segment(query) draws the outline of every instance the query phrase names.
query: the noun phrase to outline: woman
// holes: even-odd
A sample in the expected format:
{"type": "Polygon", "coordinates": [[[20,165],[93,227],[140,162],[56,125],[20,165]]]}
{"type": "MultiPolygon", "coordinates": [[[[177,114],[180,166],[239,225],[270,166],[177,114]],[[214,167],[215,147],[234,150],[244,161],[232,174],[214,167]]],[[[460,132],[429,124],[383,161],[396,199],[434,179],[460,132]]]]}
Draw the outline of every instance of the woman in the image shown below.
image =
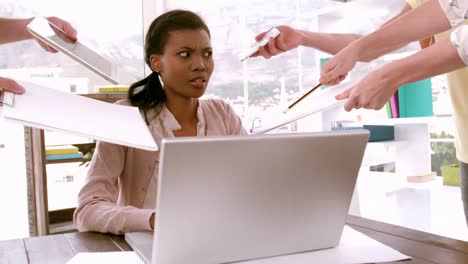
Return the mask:
{"type": "MultiPolygon", "coordinates": [[[[166,13],[155,19],[148,30],[145,42],[145,59],[152,72],[148,77],[132,85],[129,90],[129,99],[118,103],[139,107],[158,145],[163,137],[223,135],[233,135],[246,134],[240,119],[229,105],[220,100],[199,100],[205,91],[214,67],[209,29],[199,16],[189,11],[175,10],[166,13]]],[[[98,142],[85,185],[78,195],[78,206],[74,215],[74,222],[79,231],[94,231],[119,234],[137,231],[148,231],[154,228],[157,181],[159,162],[159,152],[151,152],[103,142],[98,142]]]]}

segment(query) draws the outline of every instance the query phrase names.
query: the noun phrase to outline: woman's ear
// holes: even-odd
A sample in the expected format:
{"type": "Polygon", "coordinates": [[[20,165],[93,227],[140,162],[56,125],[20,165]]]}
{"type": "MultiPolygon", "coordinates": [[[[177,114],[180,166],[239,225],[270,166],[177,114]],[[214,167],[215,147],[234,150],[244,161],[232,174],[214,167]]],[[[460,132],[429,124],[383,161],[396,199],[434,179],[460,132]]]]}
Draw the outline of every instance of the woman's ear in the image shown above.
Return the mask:
{"type": "Polygon", "coordinates": [[[151,69],[156,72],[160,72],[161,70],[161,56],[156,54],[151,54],[149,60],[151,69]]]}

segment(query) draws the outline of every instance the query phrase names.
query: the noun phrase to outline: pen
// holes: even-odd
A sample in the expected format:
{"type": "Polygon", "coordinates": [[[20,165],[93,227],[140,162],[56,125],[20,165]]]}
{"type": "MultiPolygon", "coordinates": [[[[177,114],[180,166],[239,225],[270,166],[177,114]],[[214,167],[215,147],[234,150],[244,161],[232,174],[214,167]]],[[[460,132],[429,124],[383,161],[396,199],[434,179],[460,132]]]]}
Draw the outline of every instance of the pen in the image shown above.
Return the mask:
{"type": "Polygon", "coordinates": [[[269,31],[268,31],[262,39],[254,44],[247,52],[248,53],[244,54],[241,58],[241,61],[243,61],[247,59],[258,51],[259,47],[266,45],[269,42],[270,38],[276,38],[280,33],[280,32],[277,28],[273,28],[269,31]]]}
{"type": "Polygon", "coordinates": [[[287,110],[289,110],[293,108],[294,106],[300,102],[306,97],[317,89],[323,84],[320,83],[314,87],[309,91],[302,96],[290,105],[289,105],[287,110]]]}

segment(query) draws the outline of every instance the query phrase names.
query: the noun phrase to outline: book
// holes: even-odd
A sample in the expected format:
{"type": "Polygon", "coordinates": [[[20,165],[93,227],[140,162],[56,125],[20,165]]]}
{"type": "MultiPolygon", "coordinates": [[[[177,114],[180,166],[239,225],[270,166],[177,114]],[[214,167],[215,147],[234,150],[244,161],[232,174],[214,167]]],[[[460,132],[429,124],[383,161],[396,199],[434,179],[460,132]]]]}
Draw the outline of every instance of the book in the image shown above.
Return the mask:
{"type": "Polygon", "coordinates": [[[100,94],[101,93],[118,92],[127,93],[129,89],[129,87],[127,86],[108,86],[104,87],[99,87],[98,89],[100,94]]]}
{"type": "Polygon", "coordinates": [[[80,152],[76,153],[62,154],[46,155],[46,160],[55,160],[70,159],[83,158],[83,153],[80,152]]]}
{"type": "Polygon", "coordinates": [[[134,107],[109,103],[49,88],[25,81],[18,81],[20,85],[26,88],[26,92],[20,96],[9,92],[4,92],[6,98],[14,98],[3,104],[2,116],[4,120],[21,124],[27,126],[72,134],[121,145],[152,151],[158,150],[158,147],[145,121],[138,108],[134,107]]]}
{"type": "Polygon", "coordinates": [[[68,154],[76,153],[80,152],[79,151],[78,147],[71,145],[60,145],[58,146],[46,146],[46,155],[68,154]]]}
{"type": "Polygon", "coordinates": [[[390,104],[390,102],[388,102],[385,104],[387,116],[388,118],[392,118],[392,116],[393,118],[391,109],[390,104]]]}
{"type": "Polygon", "coordinates": [[[435,179],[436,177],[436,172],[428,172],[430,173],[425,173],[413,175],[407,176],[407,180],[408,182],[417,183],[421,183],[431,181],[435,179]]]}
{"type": "Polygon", "coordinates": [[[392,96],[390,99],[390,106],[392,117],[393,118],[398,118],[399,116],[399,104],[398,93],[398,89],[392,96]]]}
{"type": "Polygon", "coordinates": [[[398,93],[398,100],[400,113],[399,114],[400,117],[414,117],[433,116],[432,91],[431,79],[425,79],[420,81],[411,83],[403,86],[399,88],[398,93]]]}

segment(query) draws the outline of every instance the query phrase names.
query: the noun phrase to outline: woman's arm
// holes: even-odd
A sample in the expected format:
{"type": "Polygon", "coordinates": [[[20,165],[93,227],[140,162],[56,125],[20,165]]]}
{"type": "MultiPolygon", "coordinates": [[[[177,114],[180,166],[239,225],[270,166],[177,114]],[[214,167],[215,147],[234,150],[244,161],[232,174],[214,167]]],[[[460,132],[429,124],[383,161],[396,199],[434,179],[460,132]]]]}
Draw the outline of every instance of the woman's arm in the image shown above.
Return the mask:
{"type": "Polygon", "coordinates": [[[131,206],[121,206],[117,205],[117,200],[119,196],[118,182],[118,178],[123,170],[125,158],[125,147],[113,144],[102,142],[98,142],[91,166],[90,166],[86,181],[78,196],[78,206],[75,211],[74,216],[74,223],[79,231],[93,231],[118,234],[137,231],[148,231],[152,230],[150,223],[151,216],[155,211],[152,209],[142,209],[131,206]]]}

